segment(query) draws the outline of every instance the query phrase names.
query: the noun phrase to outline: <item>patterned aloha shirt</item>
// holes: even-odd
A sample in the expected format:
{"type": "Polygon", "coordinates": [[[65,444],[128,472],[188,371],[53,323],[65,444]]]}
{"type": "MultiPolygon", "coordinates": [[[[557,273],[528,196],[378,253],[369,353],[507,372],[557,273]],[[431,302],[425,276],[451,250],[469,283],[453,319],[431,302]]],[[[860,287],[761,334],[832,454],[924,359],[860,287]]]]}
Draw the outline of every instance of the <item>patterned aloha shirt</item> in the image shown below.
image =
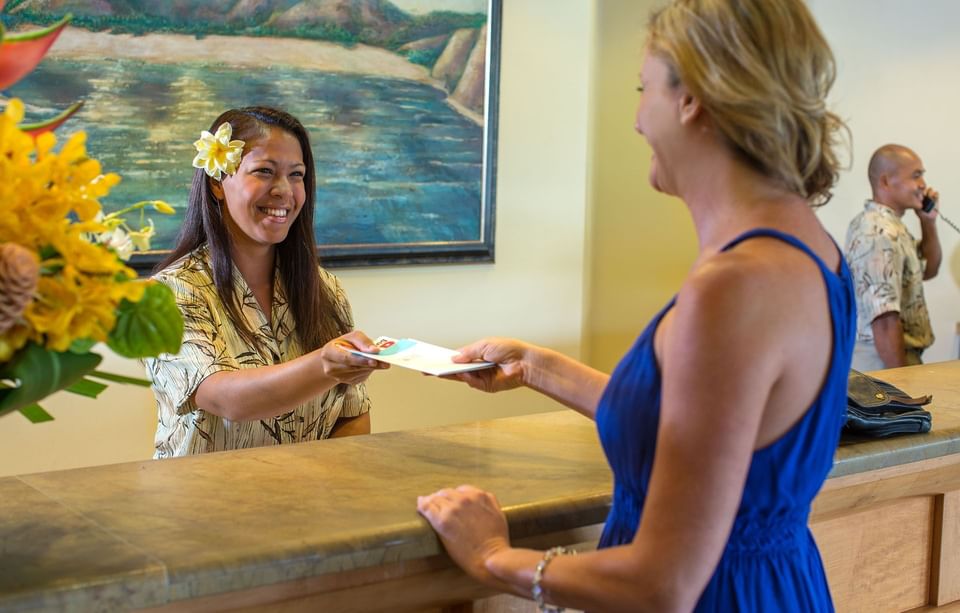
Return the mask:
{"type": "Polygon", "coordinates": [[[858,317],[857,338],[858,342],[873,342],[872,323],[875,318],[887,312],[899,312],[906,348],[923,350],[932,345],[934,339],[923,291],[923,275],[925,264],[919,256],[917,242],[897,214],[890,208],[868,200],[863,211],[851,221],[846,238],[846,256],[855,284],[858,317]]]}
{"type": "MultiPolygon", "coordinates": [[[[234,269],[234,288],[249,326],[262,342],[263,347],[251,347],[243,341],[220,301],[213,282],[208,250],[205,244],[153,277],[173,290],[185,324],[183,343],[178,355],[166,354],[144,361],[158,407],[158,426],[155,439],[155,459],[225,450],[292,443],[327,438],[338,418],[358,416],[369,410],[370,402],[364,385],[339,384],[327,392],[277,417],[255,421],[233,422],[197,407],[192,397],[200,383],[216,372],[252,368],[289,361],[303,354],[297,335],[293,333],[294,323],[279,274],[275,283],[272,306],[272,324],[268,324],[252,292],[238,271],[234,269]]],[[[343,316],[352,329],[353,323],[349,303],[336,277],[320,268],[320,279],[331,287],[343,316]]]]}

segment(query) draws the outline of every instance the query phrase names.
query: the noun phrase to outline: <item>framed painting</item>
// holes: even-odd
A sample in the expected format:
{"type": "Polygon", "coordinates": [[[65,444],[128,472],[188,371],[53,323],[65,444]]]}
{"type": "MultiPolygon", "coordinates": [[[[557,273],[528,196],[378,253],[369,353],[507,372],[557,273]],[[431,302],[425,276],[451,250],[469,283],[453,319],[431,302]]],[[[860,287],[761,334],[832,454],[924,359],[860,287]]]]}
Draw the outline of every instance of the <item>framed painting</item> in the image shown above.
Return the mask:
{"type": "Polygon", "coordinates": [[[69,10],[74,16],[37,70],[4,93],[29,101],[28,115],[51,116],[78,99],[86,104],[59,132],[62,137],[80,129],[88,132],[87,148],[106,170],[124,178],[102,202],[107,213],[141,200],[161,199],[175,206],[176,216],[151,215],[157,229],[150,252],[133,256],[132,265],[146,275],[173,246],[186,205],[192,174],[193,142],[218,114],[228,108],[262,104],[283,108],[299,118],[310,132],[317,173],[315,229],[320,258],[328,267],[493,260],[500,23],[500,0],[99,0],[90,3],[65,0],[8,0],[2,19],[8,29],[53,23],[69,10]]]}

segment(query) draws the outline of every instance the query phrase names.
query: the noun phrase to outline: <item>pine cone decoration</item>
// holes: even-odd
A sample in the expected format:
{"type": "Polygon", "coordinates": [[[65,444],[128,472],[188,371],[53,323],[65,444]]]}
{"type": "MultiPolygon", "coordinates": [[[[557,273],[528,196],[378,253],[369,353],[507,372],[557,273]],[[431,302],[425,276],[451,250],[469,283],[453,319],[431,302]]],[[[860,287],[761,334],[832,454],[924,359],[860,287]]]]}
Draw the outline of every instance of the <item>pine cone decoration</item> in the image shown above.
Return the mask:
{"type": "Polygon", "coordinates": [[[0,244],[0,335],[4,334],[14,326],[33,297],[38,283],[40,269],[38,258],[33,252],[18,244],[9,242],[0,244]]]}

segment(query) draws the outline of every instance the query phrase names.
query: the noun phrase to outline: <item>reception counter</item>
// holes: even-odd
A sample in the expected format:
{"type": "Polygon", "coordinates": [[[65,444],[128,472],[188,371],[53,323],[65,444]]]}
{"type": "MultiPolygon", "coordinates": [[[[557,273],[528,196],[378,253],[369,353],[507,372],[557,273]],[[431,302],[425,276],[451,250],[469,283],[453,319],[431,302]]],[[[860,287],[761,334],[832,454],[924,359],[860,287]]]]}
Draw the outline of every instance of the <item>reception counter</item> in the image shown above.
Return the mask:
{"type": "Polygon", "coordinates": [[[933,394],[933,402],[926,408],[934,415],[931,433],[871,441],[842,443],[836,455],[834,468],[814,502],[810,524],[821,550],[836,607],[840,611],[899,611],[953,604],[952,610],[960,610],[960,525],[960,360],[882,371],[874,373],[913,395],[933,394]]]}
{"type": "MultiPolygon", "coordinates": [[[[467,482],[495,492],[506,509],[514,541],[538,547],[595,542],[610,502],[611,478],[591,421],[565,411],[444,427],[161,461],[137,462],[0,479],[0,610],[122,610],[151,607],[158,610],[403,611],[496,609],[498,600],[451,565],[431,530],[415,511],[416,495],[467,482]]],[[[934,432],[886,440],[844,444],[838,450],[834,470],[816,501],[810,525],[820,543],[838,610],[902,610],[960,600],[960,361],[884,371],[883,376],[913,394],[933,393],[934,432]]]]}

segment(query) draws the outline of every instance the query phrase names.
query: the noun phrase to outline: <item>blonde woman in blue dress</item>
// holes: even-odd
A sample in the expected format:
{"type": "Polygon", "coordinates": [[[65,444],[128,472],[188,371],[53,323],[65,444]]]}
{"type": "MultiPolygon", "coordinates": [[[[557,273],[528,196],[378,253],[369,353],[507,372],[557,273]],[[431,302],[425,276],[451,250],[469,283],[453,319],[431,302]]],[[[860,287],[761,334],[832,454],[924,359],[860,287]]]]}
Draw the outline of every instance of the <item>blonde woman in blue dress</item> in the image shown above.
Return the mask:
{"type": "Polygon", "coordinates": [[[676,296],[656,316],[610,376],[549,350],[508,339],[487,339],[461,349],[460,360],[493,360],[500,368],[458,376],[471,385],[491,393],[527,385],[596,420],[600,438],[614,475],[613,505],[597,551],[568,556],[561,547],[545,552],[510,547],[506,521],[493,495],[466,485],[420,497],[417,508],[437,532],[451,557],[472,576],[494,588],[535,599],[542,610],[554,610],[548,603],[593,611],[830,611],[832,604],[822,563],[807,524],[811,502],[830,470],[842,423],[856,316],[850,275],[838,248],[810,208],[827,200],[837,177],[836,141],[843,125],[824,104],[834,78],[834,57],[803,0],[676,0],[651,17],[635,127],[653,150],[649,181],[659,191],[678,196],[690,210],[699,240],[699,256],[676,296]]]}

